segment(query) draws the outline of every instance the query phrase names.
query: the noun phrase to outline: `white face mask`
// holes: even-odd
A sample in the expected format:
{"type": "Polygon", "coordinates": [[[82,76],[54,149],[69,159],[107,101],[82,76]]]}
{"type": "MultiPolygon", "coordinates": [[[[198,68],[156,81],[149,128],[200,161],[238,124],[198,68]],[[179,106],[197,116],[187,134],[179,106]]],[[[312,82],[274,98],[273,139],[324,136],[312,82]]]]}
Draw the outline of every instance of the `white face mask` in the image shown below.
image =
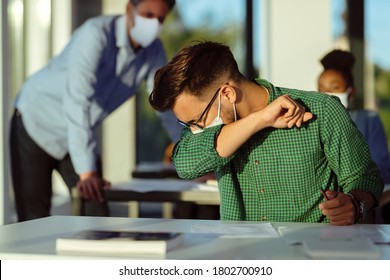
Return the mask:
{"type": "Polygon", "coordinates": [[[348,88],[346,92],[342,93],[336,93],[326,92],[326,94],[338,97],[343,105],[344,105],[345,108],[348,108],[349,104],[349,100],[348,102],[350,91],[351,93],[351,88],[348,88]]]}
{"type": "Polygon", "coordinates": [[[162,28],[162,24],[159,22],[157,18],[149,18],[143,17],[135,13],[134,18],[134,26],[130,29],[130,34],[132,38],[136,43],[145,48],[146,47],[150,45],[158,36],[162,28]]]}
{"type": "MultiPolygon", "coordinates": [[[[221,117],[220,118],[221,106],[221,96],[219,92],[218,101],[218,113],[217,117],[213,120],[214,121],[207,126],[206,125],[203,129],[199,129],[191,132],[194,134],[197,134],[203,132],[204,130],[204,129],[212,127],[223,124],[223,121],[221,117]]],[[[235,102],[233,105],[235,121],[237,120],[236,109],[235,102]]]]}

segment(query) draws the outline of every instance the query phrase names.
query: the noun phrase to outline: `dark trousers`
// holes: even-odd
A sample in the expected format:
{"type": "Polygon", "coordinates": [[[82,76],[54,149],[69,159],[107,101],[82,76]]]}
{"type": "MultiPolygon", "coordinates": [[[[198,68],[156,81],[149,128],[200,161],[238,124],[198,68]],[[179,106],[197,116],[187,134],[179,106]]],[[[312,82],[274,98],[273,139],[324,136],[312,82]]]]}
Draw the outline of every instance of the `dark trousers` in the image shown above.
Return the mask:
{"type": "MultiPolygon", "coordinates": [[[[15,199],[18,220],[23,221],[50,216],[52,189],[52,171],[57,170],[64,180],[69,190],[77,185],[79,178],[75,171],[69,155],[60,160],[55,159],[39,147],[30,137],[24,127],[21,114],[17,111],[15,111],[11,121],[10,143],[11,153],[11,161],[12,175],[15,199]]],[[[94,203],[86,201],[83,215],[98,216],[108,216],[109,214],[107,203],[94,203]]]]}

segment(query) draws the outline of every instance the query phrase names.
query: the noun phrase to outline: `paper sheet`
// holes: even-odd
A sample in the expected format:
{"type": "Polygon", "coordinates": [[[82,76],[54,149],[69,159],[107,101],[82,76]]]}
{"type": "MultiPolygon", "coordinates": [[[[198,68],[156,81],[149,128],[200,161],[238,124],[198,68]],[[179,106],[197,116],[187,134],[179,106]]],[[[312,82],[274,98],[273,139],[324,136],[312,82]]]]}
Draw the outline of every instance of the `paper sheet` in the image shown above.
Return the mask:
{"type": "Polygon", "coordinates": [[[316,259],[378,259],[381,257],[381,253],[378,247],[373,244],[372,241],[366,238],[352,239],[327,239],[312,238],[303,240],[303,248],[306,254],[310,257],[316,259]]]}
{"type": "Polygon", "coordinates": [[[321,226],[306,227],[301,229],[297,228],[290,228],[282,227],[278,229],[279,232],[288,244],[302,244],[305,239],[312,238],[322,239],[327,240],[350,239],[362,239],[366,238],[370,240],[375,243],[390,243],[390,236],[385,233],[379,229],[370,228],[363,225],[341,226],[332,226],[330,225],[325,227],[321,226]]]}
{"type": "Polygon", "coordinates": [[[214,225],[206,224],[191,224],[191,233],[215,234],[219,235],[239,237],[259,237],[272,238],[279,237],[278,233],[270,223],[249,224],[237,223],[229,223],[225,224],[214,225]]]}

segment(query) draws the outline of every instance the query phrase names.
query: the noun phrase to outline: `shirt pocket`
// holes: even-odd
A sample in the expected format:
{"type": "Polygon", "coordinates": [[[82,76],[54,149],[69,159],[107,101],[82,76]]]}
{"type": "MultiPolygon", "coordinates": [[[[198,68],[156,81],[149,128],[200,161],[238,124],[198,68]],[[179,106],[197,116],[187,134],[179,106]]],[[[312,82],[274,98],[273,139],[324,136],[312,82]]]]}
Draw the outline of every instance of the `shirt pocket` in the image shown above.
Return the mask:
{"type": "Polygon", "coordinates": [[[278,177],[279,186],[282,190],[284,194],[288,194],[288,196],[305,199],[313,195],[314,190],[318,184],[316,177],[314,158],[311,154],[306,151],[296,151],[288,153],[280,154],[275,156],[279,163],[278,177]]]}

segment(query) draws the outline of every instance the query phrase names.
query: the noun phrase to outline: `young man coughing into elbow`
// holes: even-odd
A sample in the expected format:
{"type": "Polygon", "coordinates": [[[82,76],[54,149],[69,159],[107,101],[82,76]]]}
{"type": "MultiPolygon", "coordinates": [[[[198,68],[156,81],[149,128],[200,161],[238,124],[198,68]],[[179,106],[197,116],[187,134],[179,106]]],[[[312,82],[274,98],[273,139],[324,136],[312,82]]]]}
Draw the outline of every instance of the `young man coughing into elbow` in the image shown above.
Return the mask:
{"type": "Polygon", "coordinates": [[[189,180],[214,171],[217,177],[221,199],[220,215],[223,220],[236,220],[286,222],[329,222],[335,225],[349,225],[364,219],[365,213],[377,205],[384,187],[378,169],[371,159],[367,145],[348,115],[348,113],[338,100],[328,95],[308,93],[304,91],[277,87],[264,79],[249,80],[239,72],[235,59],[227,46],[212,42],[203,42],[182,49],[167,65],[159,69],[155,77],[154,89],[150,97],[150,103],[158,111],[173,110],[179,122],[185,126],[180,139],[173,152],[173,161],[180,176],[189,180]],[[325,188],[329,200],[325,201],[320,189],[325,188]]]}

